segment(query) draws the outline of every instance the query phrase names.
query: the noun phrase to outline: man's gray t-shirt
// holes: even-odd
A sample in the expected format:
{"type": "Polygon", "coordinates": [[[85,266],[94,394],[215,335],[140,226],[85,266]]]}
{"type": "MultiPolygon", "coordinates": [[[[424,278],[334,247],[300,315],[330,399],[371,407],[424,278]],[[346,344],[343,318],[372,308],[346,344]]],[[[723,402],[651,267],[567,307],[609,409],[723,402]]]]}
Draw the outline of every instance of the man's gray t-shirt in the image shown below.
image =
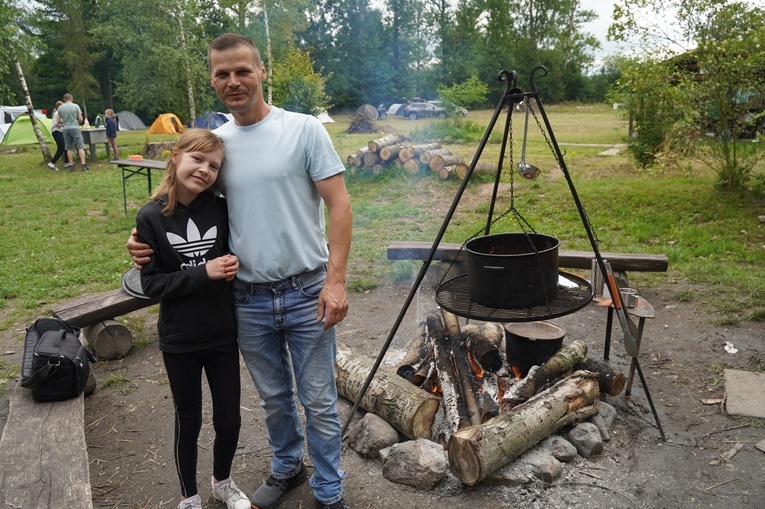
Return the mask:
{"type": "Polygon", "coordinates": [[[77,104],[69,102],[70,103],[65,103],[58,108],[58,114],[61,118],[63,123],[63,129],[72,129],[79,128],[80,123],[79,121],[79,117],[82,113],[80,108],[77,104]]]}

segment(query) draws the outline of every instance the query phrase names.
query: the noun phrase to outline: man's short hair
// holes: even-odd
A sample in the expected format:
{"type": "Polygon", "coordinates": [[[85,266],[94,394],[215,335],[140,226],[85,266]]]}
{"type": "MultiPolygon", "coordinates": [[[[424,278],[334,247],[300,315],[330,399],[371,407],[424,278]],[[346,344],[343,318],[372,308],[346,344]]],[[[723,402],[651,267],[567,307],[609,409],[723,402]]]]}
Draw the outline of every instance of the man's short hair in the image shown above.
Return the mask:
{"type": "Polygon", "coordinates": [[[68,93],[67,93],[63,95],[63,98],[64,102],[71,101],[73,101],[73,97],[72,94],[68,93]]]}
{"type": "Polygon", "coordinates": [[[241,46],[245,46],[251,49],[254,57],[257,64],[262,65],[262,61],[258,50],[254,43],[248,38],[240,34],[230,33],[226,33],[216,38],[209,44],[207,53],[208,67],[211,71],[211,53],[214,51],[223,51],[241,46]]]}

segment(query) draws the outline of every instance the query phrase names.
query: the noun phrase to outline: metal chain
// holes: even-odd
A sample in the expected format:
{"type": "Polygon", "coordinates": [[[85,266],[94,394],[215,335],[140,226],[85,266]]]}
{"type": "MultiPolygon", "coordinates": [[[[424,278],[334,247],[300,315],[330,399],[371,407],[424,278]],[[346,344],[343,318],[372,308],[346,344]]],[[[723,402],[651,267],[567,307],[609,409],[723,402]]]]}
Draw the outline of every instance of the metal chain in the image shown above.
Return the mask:
{"type": "MultiPolygon", "coordinates": [[[[539,120],[534,109],[532,107],[531,113],[537,125],[555,160],[559,167],[559,169],[563,167],[564,162],[560,160],[546,131],[539,120]]],[[[584,218],[587,222],[590,231],[591,231],[596,245],[601,245],[595,229],[585,209],[583,209],[584,218]]],[[[530,102],[528,102],[527,107],[531,107],[530,102]]]]}

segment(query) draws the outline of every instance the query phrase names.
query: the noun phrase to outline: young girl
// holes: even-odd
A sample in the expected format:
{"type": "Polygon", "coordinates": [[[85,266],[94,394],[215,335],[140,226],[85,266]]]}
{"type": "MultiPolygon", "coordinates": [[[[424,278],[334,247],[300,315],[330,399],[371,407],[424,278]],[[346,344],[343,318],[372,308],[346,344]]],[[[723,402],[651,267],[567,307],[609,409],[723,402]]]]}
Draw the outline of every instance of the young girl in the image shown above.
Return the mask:
{"type": "Polygon", "coordinates": [[[113,155],[113,159],[115,160],[119,159],[117,147],[116,143],[117,131],[117,126],[113,109],[106,109],[104,114],[106,119],[106,136],[110,143],[112,149],[113,155]]]}
{"type": "Polygon", "coordinates": [[[182,499],[178,509],[202,509],[202,501],[196,486],[197,442],[202,424],[202,369],[206,374],[212,400],[214,430],[212,494],[215,499],[226,502],[228,509],[251,509],[251,502],[236,486],[230,476],[241,424],[239,355],[233,309],[232,293],[229,284],[238,270],[238,259],[228,252],[228,217],[225,199],[214,195],[214,186],[224,160],[224,148],[221,139],[207,130],[191,129],[182,136],[171,153],[164,177],[148,204],[139,211],[136,221],[137,235],[154,249],[151,260],[141,271],[142,289],[147,296],[161,301],[158,323],[159,347],[162,352],[175,407],[175,461],[180,481],[182,499]]]}
{"type": "Polygon", "coordinates": [[[56,153],[47,165],[51,170],[58,171],[56,163],[62,155],[64,156],[65,166],[66,168],[70,167],[70,162],[68,154],[65,149],[62,123],[59,115],[58,114],[58,108],[64,103],[58,100],[55,104],[52,115],[51,128],[51,133],[57,147],[56,153]]]}

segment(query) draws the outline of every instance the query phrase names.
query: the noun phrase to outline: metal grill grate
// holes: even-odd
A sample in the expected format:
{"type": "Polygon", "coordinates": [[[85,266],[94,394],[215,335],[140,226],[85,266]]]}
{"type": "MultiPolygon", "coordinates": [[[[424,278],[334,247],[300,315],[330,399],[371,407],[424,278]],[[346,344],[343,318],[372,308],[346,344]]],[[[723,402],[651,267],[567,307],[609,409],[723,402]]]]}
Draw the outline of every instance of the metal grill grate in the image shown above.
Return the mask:
{"type": "Polygon", "coordinates": [[[484,321],[503,322],[526,322],[550,319],[570,314],[587,306],[592,298],[592,291],[590,283],[581,277],[568,273],[561,273],[561,276],[578,286],[570,288],[559,286],[556,298],[545,306],[536,306],[528,308],[519,308],[505,309],[488,307],[474,302],[470,299],[466,273],[444,282],[437,288],[435,297],[438,304],[446,310],[458,316],[484,321]]]}

